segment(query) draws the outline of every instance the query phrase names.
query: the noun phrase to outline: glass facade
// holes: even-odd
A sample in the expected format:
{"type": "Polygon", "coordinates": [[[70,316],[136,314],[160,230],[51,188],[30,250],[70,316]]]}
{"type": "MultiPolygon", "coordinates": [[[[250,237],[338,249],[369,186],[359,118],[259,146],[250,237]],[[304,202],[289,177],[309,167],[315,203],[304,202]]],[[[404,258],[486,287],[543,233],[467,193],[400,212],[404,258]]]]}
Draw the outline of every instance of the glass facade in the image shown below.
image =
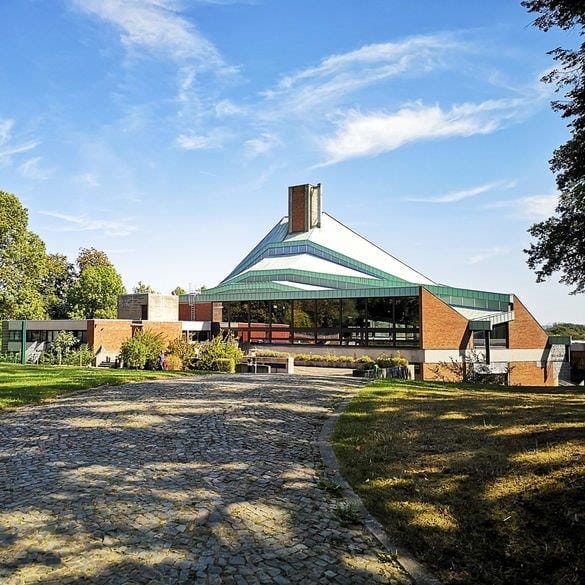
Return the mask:
{"type": "Polygon", "coordinates": [[[251,301],[223,302],[223,320],[227,326],[242,342],[283,344],[364,346],[419,347],[420,335],[419,297],[375,297],[370,298],[251,301]]]}

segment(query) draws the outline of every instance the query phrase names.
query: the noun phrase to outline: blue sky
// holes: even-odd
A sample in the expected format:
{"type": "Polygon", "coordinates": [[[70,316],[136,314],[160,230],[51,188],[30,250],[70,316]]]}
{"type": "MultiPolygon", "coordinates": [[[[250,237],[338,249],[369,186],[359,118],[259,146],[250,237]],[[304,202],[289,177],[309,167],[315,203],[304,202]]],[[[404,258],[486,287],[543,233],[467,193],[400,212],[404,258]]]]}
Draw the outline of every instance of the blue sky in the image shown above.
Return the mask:
{"type": "Polygon", "coordinates": [[[0,189],[16,193],[30,210],[31,227],[43,237],[50,251],[64,252],[73,260],[80,247],[94,246],[107,251],[130,289],[140,279],[167,293],[173,288],[217,284],[286,211],[288,185],[310,182],[324,184],[324,209],[436,281],[471,288],[517,293],[540,321],[585,321],[585,301],[554,281],[537,285],[521,250],[530,243],[526,228],[555,209],[555,183],[547,163],[554,148],[568,138],[563,121],[550,108],[551,90],[538,80],[552,65],[547,49],[576,42],[575,35],[539,31],[530,26],[531,18],[516,1],[280,0],[2,0],[0,11],[3,32],[0,41],[0,189]]]}

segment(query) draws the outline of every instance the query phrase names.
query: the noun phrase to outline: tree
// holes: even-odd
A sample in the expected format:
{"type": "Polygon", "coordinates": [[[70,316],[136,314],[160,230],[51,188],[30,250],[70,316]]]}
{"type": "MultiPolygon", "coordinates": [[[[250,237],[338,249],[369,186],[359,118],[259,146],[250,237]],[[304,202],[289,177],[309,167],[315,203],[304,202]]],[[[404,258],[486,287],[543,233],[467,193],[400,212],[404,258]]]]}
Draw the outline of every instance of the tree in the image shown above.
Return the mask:
{"type": "Polygon", "coordinates": [[[158,292],[154,288],[147,284],[141,281],[139,281],[137,285],[133,289],[133,293],[136,294],[158,294],[158,292]]]}
{"type": "MultiPolygon", "coordinates": [[[[585,41],[575,49],[557,48],[549,52],[560,66],[544,77],[543,81],[555,84],[557,93],[563,91],[565,99],[554,101],[551,106],[567,120],[571,135],[567,142],[555,150],[550,163],[560,195],[554,215],[546,220],[532,225],[528,231],[537,241],[524,251],[528,254],[528,266],[537,273],[537,282],[542,282],[556,272],[561,272],[560,281],[574,288],[572,294],[585,292],[585,41]]],[[[585,33],[585,3],[581,0],[526,0],[521,3],[531,13],[538,13],[533,25],[545,31],[557,26],[564,30],[577,29],[581,38],[585,33]]]]}
{"type": "Polygon", "coordinates": [[[121,277],[113,266],[103,266],[89,266],[84,269],[75,283],[71,286],[67,298],[69,306],[69,318],[82,319],[103,318],[107,319],[116,318],[117,312],[117,302],[118,296],[126,293],[121,277]]]}
{"type": "Polygon", "coordinates": [[[80,274],[88,267],[113,267],[113,265],[105,252],[92,247],[88,248],[81,248],[76,261],[80,274]]]}
{"type": "Polygon", "coordinates": [[[33,319],[45,317],[45,305],[41,290],[41,284],[46,272],[46,258],[45,245],[39,237],[28,229],[28,213],[15,195],[0,191],[0,319],[33,319]]]}
{"type": "Polygon", "coordinates": [[[555,323],[551,326],[546,328],[547,332],[551,335],[556,335],[571,336],[576,339],[585,339],[585,324],[563,323],[555,323]]]}
{"type": "Polygon", "coordinates": [[[60,331],[50,346],[57,358],[58,365],[61,365],[63,361],[73,350],[79,343],[78,339],[70,332],[64,331],[60,331]]]}
{"type": "Polygon", "coordinates": [[[187,293],[187,291],[180,286],[178,286],[170,293],[173,295],[177,296],[186,295],[187,293]]]}
{"type": "Polygon", "coordinates": [[[68,310],[67,296],[71,287],[74,283],[77,276],[74,265],[70,263],[65,255],[61,254],[49,254],[46,258],[46,274],[42,282],[42,291],[45,301],[46,310],[50,319],[60,319],[67,318],[68,310]]]}

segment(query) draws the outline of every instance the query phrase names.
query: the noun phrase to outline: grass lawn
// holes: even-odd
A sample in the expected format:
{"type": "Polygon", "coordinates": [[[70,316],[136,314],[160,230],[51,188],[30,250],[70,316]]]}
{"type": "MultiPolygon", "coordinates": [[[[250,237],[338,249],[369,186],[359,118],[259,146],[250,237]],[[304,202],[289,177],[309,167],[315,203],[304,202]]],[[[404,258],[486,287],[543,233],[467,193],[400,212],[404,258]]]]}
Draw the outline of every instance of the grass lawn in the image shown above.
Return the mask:
{"type": "Polygon", "coordinates": [[[142,380],[196,375],[196,372],[178,372],[142,371],[119,369],[91,368],[83,368],[67,366],[45,366],[5,364],[0,364],[0,410],[9,407],[38,402],[44,399],[52,398],[70,391],[95,387],[107,384],[115,385],[142,380]]]}
{"type": "Polygon", "coordinates": [[[473,388],[447,384],[383,380],[369,385],[355,398],[334,431],[333,444],[344,474],[375,517],[384,525],[394,541],[410,550],[447,584],[560,585],[585,583],[585,394],[570,388],[473,388]]]}

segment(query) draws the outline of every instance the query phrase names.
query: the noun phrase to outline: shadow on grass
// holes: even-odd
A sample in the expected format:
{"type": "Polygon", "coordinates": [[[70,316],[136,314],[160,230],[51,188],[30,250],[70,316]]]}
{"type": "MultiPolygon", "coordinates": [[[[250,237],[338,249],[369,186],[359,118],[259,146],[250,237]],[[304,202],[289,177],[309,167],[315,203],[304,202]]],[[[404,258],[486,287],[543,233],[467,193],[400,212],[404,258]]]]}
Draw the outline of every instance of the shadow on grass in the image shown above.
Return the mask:
{"type": "Polygon", "coordinates": [[[538,585],[581,583],[585,578],[583,517],[585,513],[582,495],[585,491],[584,398],[579,394],[556,389],[465,388],[435,383],[377,383],[364,390],[351,404],[334,432],[334,446],[342,464],[342,470],[367,505],[396,541],[412,550],[447,583],[508,584],[538,585]]]}

